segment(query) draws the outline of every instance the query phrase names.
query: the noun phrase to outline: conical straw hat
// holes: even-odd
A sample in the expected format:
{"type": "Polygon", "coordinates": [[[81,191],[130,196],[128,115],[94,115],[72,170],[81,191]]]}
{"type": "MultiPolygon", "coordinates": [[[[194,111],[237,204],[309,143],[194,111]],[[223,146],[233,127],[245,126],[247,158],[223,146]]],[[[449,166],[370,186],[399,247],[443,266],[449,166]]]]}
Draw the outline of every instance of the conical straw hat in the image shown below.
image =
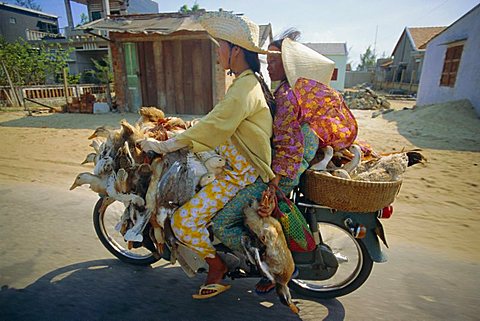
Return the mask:
{"type": "Polygon", "coordinates": [[[287,38],[285,38],[282,43],[282,61],[289,84],[293,87],[298,79],[301,78],[312,79],[324,84],[329,85],[335,65],[333,61],[310,48],[300,43],[287,38]]]}
{"type": "Polygon", "coordinates": [[[258,53],[265,54],[268,52],[259,47],[259,26],[246,17],[237,15],[226,11],[220,11],[218,12],[208,12],[199,17],[199,21],[200,23],[212,37],[225,40],[246,49],[258,53]]]}

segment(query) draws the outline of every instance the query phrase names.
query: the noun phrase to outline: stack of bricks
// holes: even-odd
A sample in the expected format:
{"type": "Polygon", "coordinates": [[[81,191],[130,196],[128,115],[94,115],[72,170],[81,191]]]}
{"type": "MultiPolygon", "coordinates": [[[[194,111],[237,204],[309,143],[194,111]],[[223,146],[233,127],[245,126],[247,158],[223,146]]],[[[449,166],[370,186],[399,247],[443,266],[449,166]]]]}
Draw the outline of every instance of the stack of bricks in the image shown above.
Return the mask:
{"type": "Polygon", "coordinates": [[[80,96],[80,112],[83,113],[93,113],[93,107],[95,100],[96,100],[94,95],[89,93],[87,93],[80,96]]]}
{"type": "Polygon", "coordinates": [[[74,97],[72,98],[72,102],[68,104],[68,109],[66,110],[70,113],[93,113],[93,106],[96,99],[94,95],[89,93],[85,93],[80,96],[80,98],[74,97]]]}
{"type": "Polygon", "coordinates": [[[80,111],[80,102],[79,98],[75,97],[73,97],[72,100],[72,102],[68,104],[67,111],[70,113],[79,113],[80,111]]]}

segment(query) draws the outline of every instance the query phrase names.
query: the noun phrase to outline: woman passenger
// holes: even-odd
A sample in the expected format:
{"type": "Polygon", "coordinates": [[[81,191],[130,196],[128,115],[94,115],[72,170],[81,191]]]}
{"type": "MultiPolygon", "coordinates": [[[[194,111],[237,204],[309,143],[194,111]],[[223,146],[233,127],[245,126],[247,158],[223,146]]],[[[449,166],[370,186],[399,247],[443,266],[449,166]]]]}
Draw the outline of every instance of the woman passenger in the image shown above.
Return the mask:
{"type": "MultiPolygon", "coordinates": [[[[299,31],[288,31],[282,38],[269,44],[268,69],[271,80],[280,82],[274,94],[276,106],[274,115],[272,148],[273,152],[272,166],[275,176],[268,184],[258,180],[239,192],[217,215],[213,220],[214,234],[225,244],[234,250],[242,251],[241,238],[247,233],[243,223],[243,208],[250,203],[252,199],[260,199],[263,191],[270,185],[276,185],[286,194],[290,193],[294,187],[298,185],[300,177],[309,166],[320,147],[331,146],[336,150],[349,147],[357,136],[357,123],[340,94],[328,85],[334,68],[333,62],[309,48],[295,41],[299,35],[299,31]]],[[[269,279],[262,278],[256,286],[256,292],[261,294],[269,292],[275,287],[269,279]]]]}

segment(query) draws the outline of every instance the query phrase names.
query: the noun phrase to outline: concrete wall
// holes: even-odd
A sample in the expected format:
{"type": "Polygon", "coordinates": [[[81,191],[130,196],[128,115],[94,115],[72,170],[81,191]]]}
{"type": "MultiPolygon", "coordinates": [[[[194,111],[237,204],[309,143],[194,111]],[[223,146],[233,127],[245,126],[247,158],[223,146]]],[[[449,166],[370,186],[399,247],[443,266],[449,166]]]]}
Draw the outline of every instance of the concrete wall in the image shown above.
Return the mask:
{"type": "Polygon", "coordinates": [[[345,83],[345,88],[351,88],[359,84],[366,83],[373,83],[374,77],[374,72],[356,71],[348,71],[346,72],[345,83]]]}
{"type": "Polygon", "coordinates": [[[417,105],[425,105],[445,102],[463,99],[469,99],[480,116],[480,62],[479,58],[480,48],[480,6],[477,6],[475,9],[452,25],[428,44],[421,78],[417,101],[417,105]],[[440,80],[448,43],[466,38],[454,87],[440,86],[440,80]]]}
{"type": "Polygon", "coordinates": [[[402,37],[395,51],[393,60],[392,69],[385,77],[385,81],[395,82],[399,82],[410,83],[412,80],[415,84],[418,82],[422,67],[423,61],[424,51],[416,51],[413,47],[408,35],[406,31],[402,34],[402,37]],[[404,65],[404,68],[399,68],[400,64],[404,65]],[[402,69],[403,71],[403,77],[402,74],[402,69]]]}
{"type": "Polygon", "coordinates": [[[108,57],[108,51],[106,50],[81,51],[76,50],[78,51],[74,51],[70,54],[69,71],[72,74],[84,73],[87,70],[94,70],[94,65],[91,59],[100,60],[108,57]]]}
{"type": "Polygon", "coordinates": [[[58,22],[56,18],[44,16],[40,18],[37,14],[30,12],[24,11],[9,7],[4,6],[0,6],[0,34],[5,38],[7,42],[13,42],[20,38],[26,39],[26,29],[39,30],[37,26],[38,22],[42,22],[55,25],[58,33],[58,22]]]}
{"type": "Polygon", "coordinates": [[[337,90],[343,91],[345,87],[345,77],[347,61],[347,56],[343,55],[323,55],[326,57],[330,59],[335,62],[335,66],[338,70],[337,80],[335,81],[331,81],[330,84],[331,87],[337,90]]]}
{"type": "Polygon", "coordinates": [[[337,90],[344,90],[345,88],[345,75],[347,68],[347,56],[343,55],[326,55],[326,57],[332,59],[335,63],[335,68],[337,68],[338,69],[337,80],[334,80],[330,81],[330,86],[336,89],[337,90]]]}

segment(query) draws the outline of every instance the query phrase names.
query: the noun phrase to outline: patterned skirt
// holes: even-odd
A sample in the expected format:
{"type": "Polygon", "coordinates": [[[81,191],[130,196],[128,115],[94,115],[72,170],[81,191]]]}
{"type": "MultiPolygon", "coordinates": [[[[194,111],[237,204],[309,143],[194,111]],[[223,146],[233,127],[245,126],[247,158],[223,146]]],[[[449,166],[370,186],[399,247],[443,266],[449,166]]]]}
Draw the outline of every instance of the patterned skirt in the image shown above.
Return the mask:
{"type": "MultiPolygon", "coordinates": [[[[242,251],[241,239],[244,235],[248,235],[248,231],[244,225],[243,213],[243,209],[251,203],[255,199],[260,199],[263,191],[267,188],[267,184],[259,178],[252,184],[239,191],[236,196],[223,207],[212,220],[213,224],[213,230],[215,235],[223,244],[236,251],[242,251]]],[[[319,143],[319,139],[306,123],[302,127],[302,131],[304,138],[304,153],[300,169],[294,180],[284,177],[280,180],[279,185],[280,189],[286,194],[290,193],[294,187],[298,185],[301,176],[305,170],[309,167],[309,163],[314,157],[318,148],[319,143]]]]}
{"type": "Polygon", "coordinates": [[[207,228],[215,214],[225,206],[240,190],[256,181],[258,174],[254,168],[238,151],[232,143],[228,140],[227,144],[218,147],[217,151],[221,156],[225,158],[228,168],[211,183],[202,188],[192,199],[176,210],[172,219],[172,228],[177,238],[204,258],[215,256],[215,250],[209,239],[209,233],[207,228]]]}

